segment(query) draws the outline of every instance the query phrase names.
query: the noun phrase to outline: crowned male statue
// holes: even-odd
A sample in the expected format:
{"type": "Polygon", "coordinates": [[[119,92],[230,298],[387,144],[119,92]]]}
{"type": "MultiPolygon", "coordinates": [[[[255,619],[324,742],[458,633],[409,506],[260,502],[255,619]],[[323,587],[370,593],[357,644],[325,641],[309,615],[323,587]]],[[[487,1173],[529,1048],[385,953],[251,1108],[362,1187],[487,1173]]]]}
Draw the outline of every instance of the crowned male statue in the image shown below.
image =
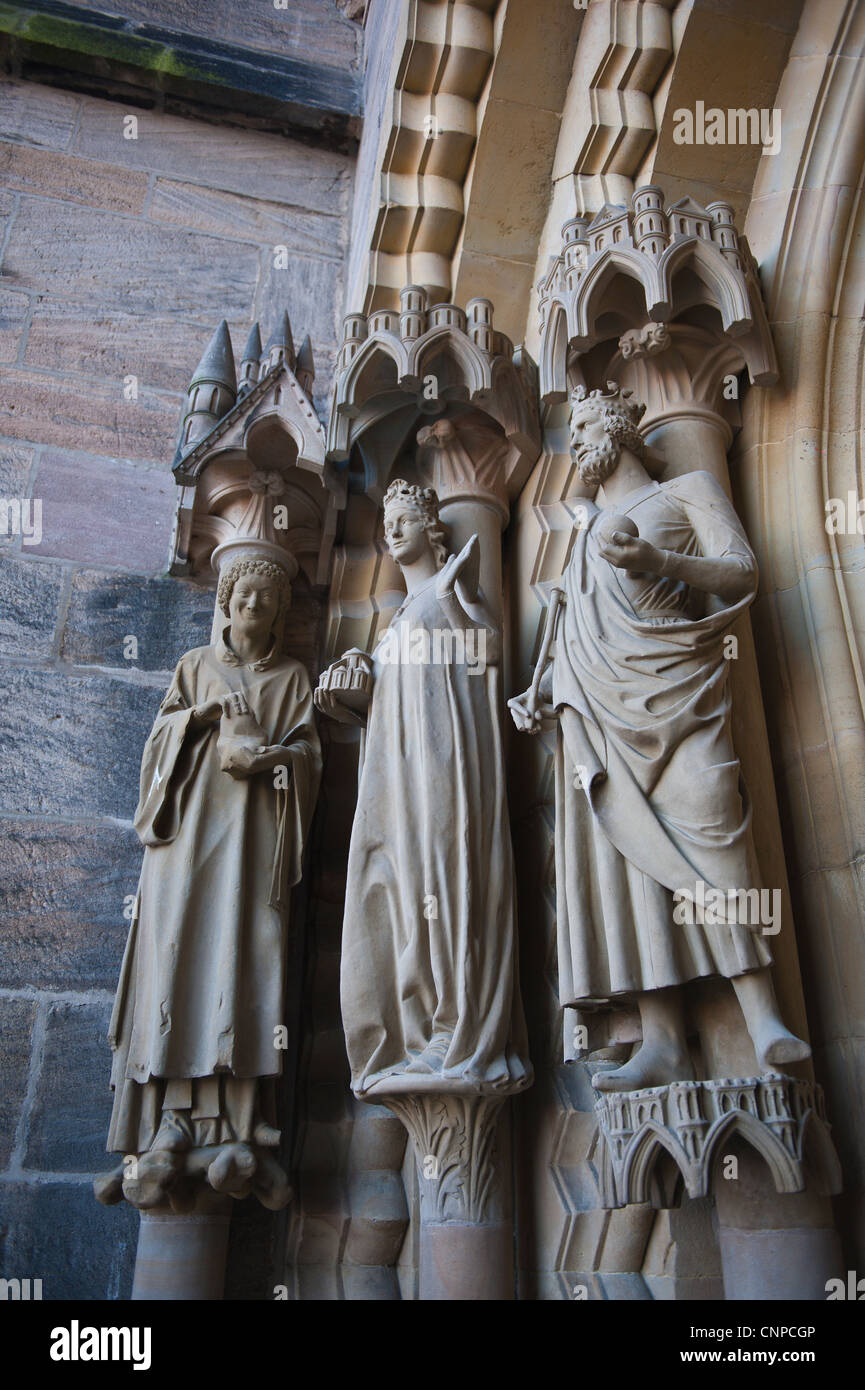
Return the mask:
{"type": "Polygon", "coordinates": [[[216,640],[182,655],[144,750],[135,828],[145,848],[139,888],[111,1024],[114,1102],[107,1148],[125,1155],[124,1167],[96,1181],[97,1197],[109,1203],[124,1197],[141,1209],[169,1203],[176,1212],[190,1208],[203,1185],[237,1198],[252,1190],[267,1207],[283,1206],[291,1191],[273,1153],[279,1142],[274,1086],[280,1072],[289,889],[300,877],[303,847],[316,797],[321,766],[310,684],[302,664],[282,651],[283,621],[290,599],[290,556],[263,542],[226,543],[217,596],[216,640]]]}
{"type": "Polygon", "coordinates": [[[583,517],[563,579],[564,604],[553,658],[531,689],[508,702],[518,729],[535,734],[546,716],[557,715],[555,856],[561,1001],[579,1009],[639,1002],[643,1043],[625,1064],[594,1076],[600,1090],[625,1091],[693,1078],[685,1033],[681,986],[705,976],[730,978],[762,1070],[807,1058],[809,1046],[788,1031],[780,1017],[769,969],[771,957],[759,922],[741,921],[743,895],[759,883],[748,802],[732,740],[725,636],[756,595],[757,569],[746,535],[720,483],[704,470],[656,483],[644,467],[645,447],[637,426],[645,408],[611,382],[605,392],[578,387],[572,397],[571,448],[583,482],[598,489],[596,499],[582,502],[583,517]],[[579,801],[586,797],[591,815],[580,815],[579,801]]]}

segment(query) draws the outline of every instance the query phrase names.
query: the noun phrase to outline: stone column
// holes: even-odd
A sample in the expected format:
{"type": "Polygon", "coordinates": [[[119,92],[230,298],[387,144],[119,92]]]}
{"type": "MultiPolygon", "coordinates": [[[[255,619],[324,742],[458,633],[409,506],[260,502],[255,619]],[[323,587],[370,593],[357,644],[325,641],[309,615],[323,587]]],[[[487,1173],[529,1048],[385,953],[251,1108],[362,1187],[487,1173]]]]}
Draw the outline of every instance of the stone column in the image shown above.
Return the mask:
{"type": "Polygon", "coordinates": [[[421,1195],[420,1294],[421,1301],[506,1301],[514,1298],[513,1225],[504,1183],[505,1169],[498,1147],[501,1142],[498,1123],[504,1100],[467,1093],[431,1093],[382,1098],[402,1121],[410,1137],[417,1162],[421,1195]]]}
{"type": "MultiPolygon", "coordinates": [[[[540,445],[535,364],[493,327],[493,305],[476,298],[464,310],[453,304],[429,305],[424,289],[408,285],[400,296],[401,310],[376,310],[366,321],[356,314],[347,318],[330,422],[328,458],[348,466],[373,501],[380,505],[394,472],[436,491],[450,554],[459,553],[474,533],[479,540],[481,590],[497,640],[503,626],[502,534],[511,505],[537,457],[540,445]],[[418,442],[416,458],[408,458],[412,438],[418,442]]],[[[418,1168],[421,1208],[419,1297],[426,1301],[513,1299],[513,1228],[509,1197],[510,1153],[506,1125],[498,1124],[507,1096],[527,1084],[525,1077],[493,1094],[483,1078],[406,1070],[376,1082],[362,1098],[388,1107],[402,1122],[411,1140],[418,1168]]],[[[493,716],[499,723],[490,754],[501,758],[500,724],[503,706],[499,650],[489,658],[485,673],[493,716]]],[[[344,644],[359,608],[355,581],[348,614],[339,611],[335,628],[344,644]]],[[[370,620],[366,613],[357,624],[356,643],[368,644],[370,620]]],[[[369,574],[373,582],[380,569],[371,533],[369,574]]],[[[483,950],[485,922],[477,922],[477,950],[483,950]]],[[[503,786],[503,768],[489,769],[503,786]]]]}
{"type": "Polygon", "coordinates": [[[232,1199],[202,1194],[193,1211],[180,1215],[167,1207],[141,1212],[132,1297],[132,1301],[217,1301],[222,1300],[232,1203],[232,1199]]]}

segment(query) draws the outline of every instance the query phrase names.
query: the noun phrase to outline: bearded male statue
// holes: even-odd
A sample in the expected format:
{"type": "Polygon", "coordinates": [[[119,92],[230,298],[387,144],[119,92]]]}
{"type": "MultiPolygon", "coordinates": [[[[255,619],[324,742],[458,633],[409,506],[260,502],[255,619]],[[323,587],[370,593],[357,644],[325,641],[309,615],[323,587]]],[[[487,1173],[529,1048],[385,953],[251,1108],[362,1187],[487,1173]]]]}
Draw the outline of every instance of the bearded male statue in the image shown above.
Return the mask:
{"type": "Polygon", "coordinates": [[[658,484],[644,468],[645,447],[637,426],[645,408],[611,382],[606,391],[578,389],[572,394],[571,448],[583,482],[599,488],[594,502],[582,501],[583,517],[563,579],[564,602],[554,656],[532,688],[509,702],[517,728],[535,734],[546,716],[558,717],[555,847],[561,1003],[583,1009],[639,1003],[643,1043],[625,1064],[594,1076],[598,1090],[625,1091],[690,1079],[695,1075],[686,1040],[681,986],[705,976],[730,978],[762,1070],[805,1059],[810,1048],[783,1026],[769,970],[771,956],[760,927],[740,907],[760,879],[750,829],[750,808],[732,741],[725,636],[756,595],[758,569],[744,531],[720,483],[706,471],[695,471],[658,484]],[[579,814],[581,798],[587,798],[591,817],[579,814]]]}

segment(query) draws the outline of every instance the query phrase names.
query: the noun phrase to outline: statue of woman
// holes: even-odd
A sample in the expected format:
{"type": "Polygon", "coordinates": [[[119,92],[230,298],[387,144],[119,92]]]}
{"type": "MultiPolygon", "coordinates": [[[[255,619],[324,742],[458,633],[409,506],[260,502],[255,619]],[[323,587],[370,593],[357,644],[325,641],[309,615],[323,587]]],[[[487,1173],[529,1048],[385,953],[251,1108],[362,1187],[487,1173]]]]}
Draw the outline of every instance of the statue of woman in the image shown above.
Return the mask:
{"type": "MultiPolygon", "coordinates": [[[[178,1181],[200,1170],[217,1189],[241,1195],[255,1176],[272,1188],[277,1170],[266,1152],[279,1144],[273,1085],[280,1072],[288,895],[300,875],[303,846],[317,792],[321,763],[308,676],[299,662],[282,654],[282,625],[290,597],[288,570],[251,550],[227,565],[219,581],[218,604],[227,621],[217,641],[182,656],[144,751],[135,828],[145,848],[137,900],[111,1023],[114,1103],[107,1148],[127,1155],[123,1196],[143,1207],[164,1199],[178,1181]]],[[[121,1198],[116,1172],[100,1196],[111,1201],[121,1198]]]]}
{"type": "Polygon", "coordinates": [[[341,969],[342,1010],[355,1094],[372,1100],[383,1093],[426,1089],[508,1094],[531,1082],[515,965],[516,940],[512,862],[498,710],[499,635],[478,587],[479,551],[475,535],[458,555],[448,555],[435,492],[395,480],[383,500],[386,544],[405,578],[407,595],[370,659],[352,652],[328,669],[314,697],[320,710],[343,721],[356,720],[357,694],[344,694],[360,657],[372,677],[372,692],[348,866],[341,969]]]}

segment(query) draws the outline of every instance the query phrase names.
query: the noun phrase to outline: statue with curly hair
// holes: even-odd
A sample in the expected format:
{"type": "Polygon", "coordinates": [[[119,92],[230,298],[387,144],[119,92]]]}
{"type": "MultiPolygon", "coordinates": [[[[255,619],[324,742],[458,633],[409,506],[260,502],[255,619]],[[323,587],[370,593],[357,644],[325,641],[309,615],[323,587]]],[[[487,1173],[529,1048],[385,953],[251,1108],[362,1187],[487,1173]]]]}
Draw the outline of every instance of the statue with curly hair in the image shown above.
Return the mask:
{"type": "Polygon", "coordinates": [[[405,580],[407,594],[371,656],[352,651],[324,672],[315,696],[317,707],[336,720],[366,721],[363,756],[348,865],[341,968],[342,1011],[355,1094],[373,1101],[389,1094],[426,1090],[508,1095],[531,1082],[520,997],[515,975],[515,926],[512,865],[499,721],[500,631],[479,588],[479,545],[475,535],[456,556],[448,553],[435,491],[395,480],[384,497],[384,539],[405,580]]]}
{"type": "Polygon", "coordinates": [[[593,1077],[598,1091],[628,1091],[693,1079],[693,1062],[686,1036],[682,986],[713,975],[731,980],[761,1071],[805,1059],[809,1046],[785,1028],[769,971],[768,923],[756,920],[755,903],[762,900],[747,795],[733,746],[726,637],[755,596],[758,570],[744,530],[720,482],[699,469],[657,483],[644,466],[645,448],[638,426],[645,408],[612,381],[605,391],[574,390],[570,423],[571,451],[582,482],[598,488],[596,500],[579,502],[581,518],[563,580],[564,609],[552,657],[527,691],[508,702],[516,725],[522,732],[537,733],[545,716],[558,719],[555,846],[560,998],[563,1006],[587,1011],[638,1004],[643,1040],[633,1056],[593,1077]]]}
{"type": "Polygon", "coordinates": [[[308,677],[301,663],[282,652],[283,618],[291,598],[287,567],[251,548],[225,561],[218,588],[218,608],[226,619],[215,642],[182,655],[144,750],[135,828],[146,850],[111,1026],[114,1102],[107,1148],[125,1155],[125,1167],[99,1182],[97,1193],[105,1202],[125,1198],[141,1208],[170,1202],[176,1211],[189,1205],[202,1181],[236,1197],[253,1190],[267,1206],[284,1205],[289,1187],[273,1156],[280,1139],[275,1110],[275,1082],[281,1070],[280,1030],[285,1028],[283,1001],[289,892],[300,876],[303,847],[317,792],[321,763],[308,677]]]}

